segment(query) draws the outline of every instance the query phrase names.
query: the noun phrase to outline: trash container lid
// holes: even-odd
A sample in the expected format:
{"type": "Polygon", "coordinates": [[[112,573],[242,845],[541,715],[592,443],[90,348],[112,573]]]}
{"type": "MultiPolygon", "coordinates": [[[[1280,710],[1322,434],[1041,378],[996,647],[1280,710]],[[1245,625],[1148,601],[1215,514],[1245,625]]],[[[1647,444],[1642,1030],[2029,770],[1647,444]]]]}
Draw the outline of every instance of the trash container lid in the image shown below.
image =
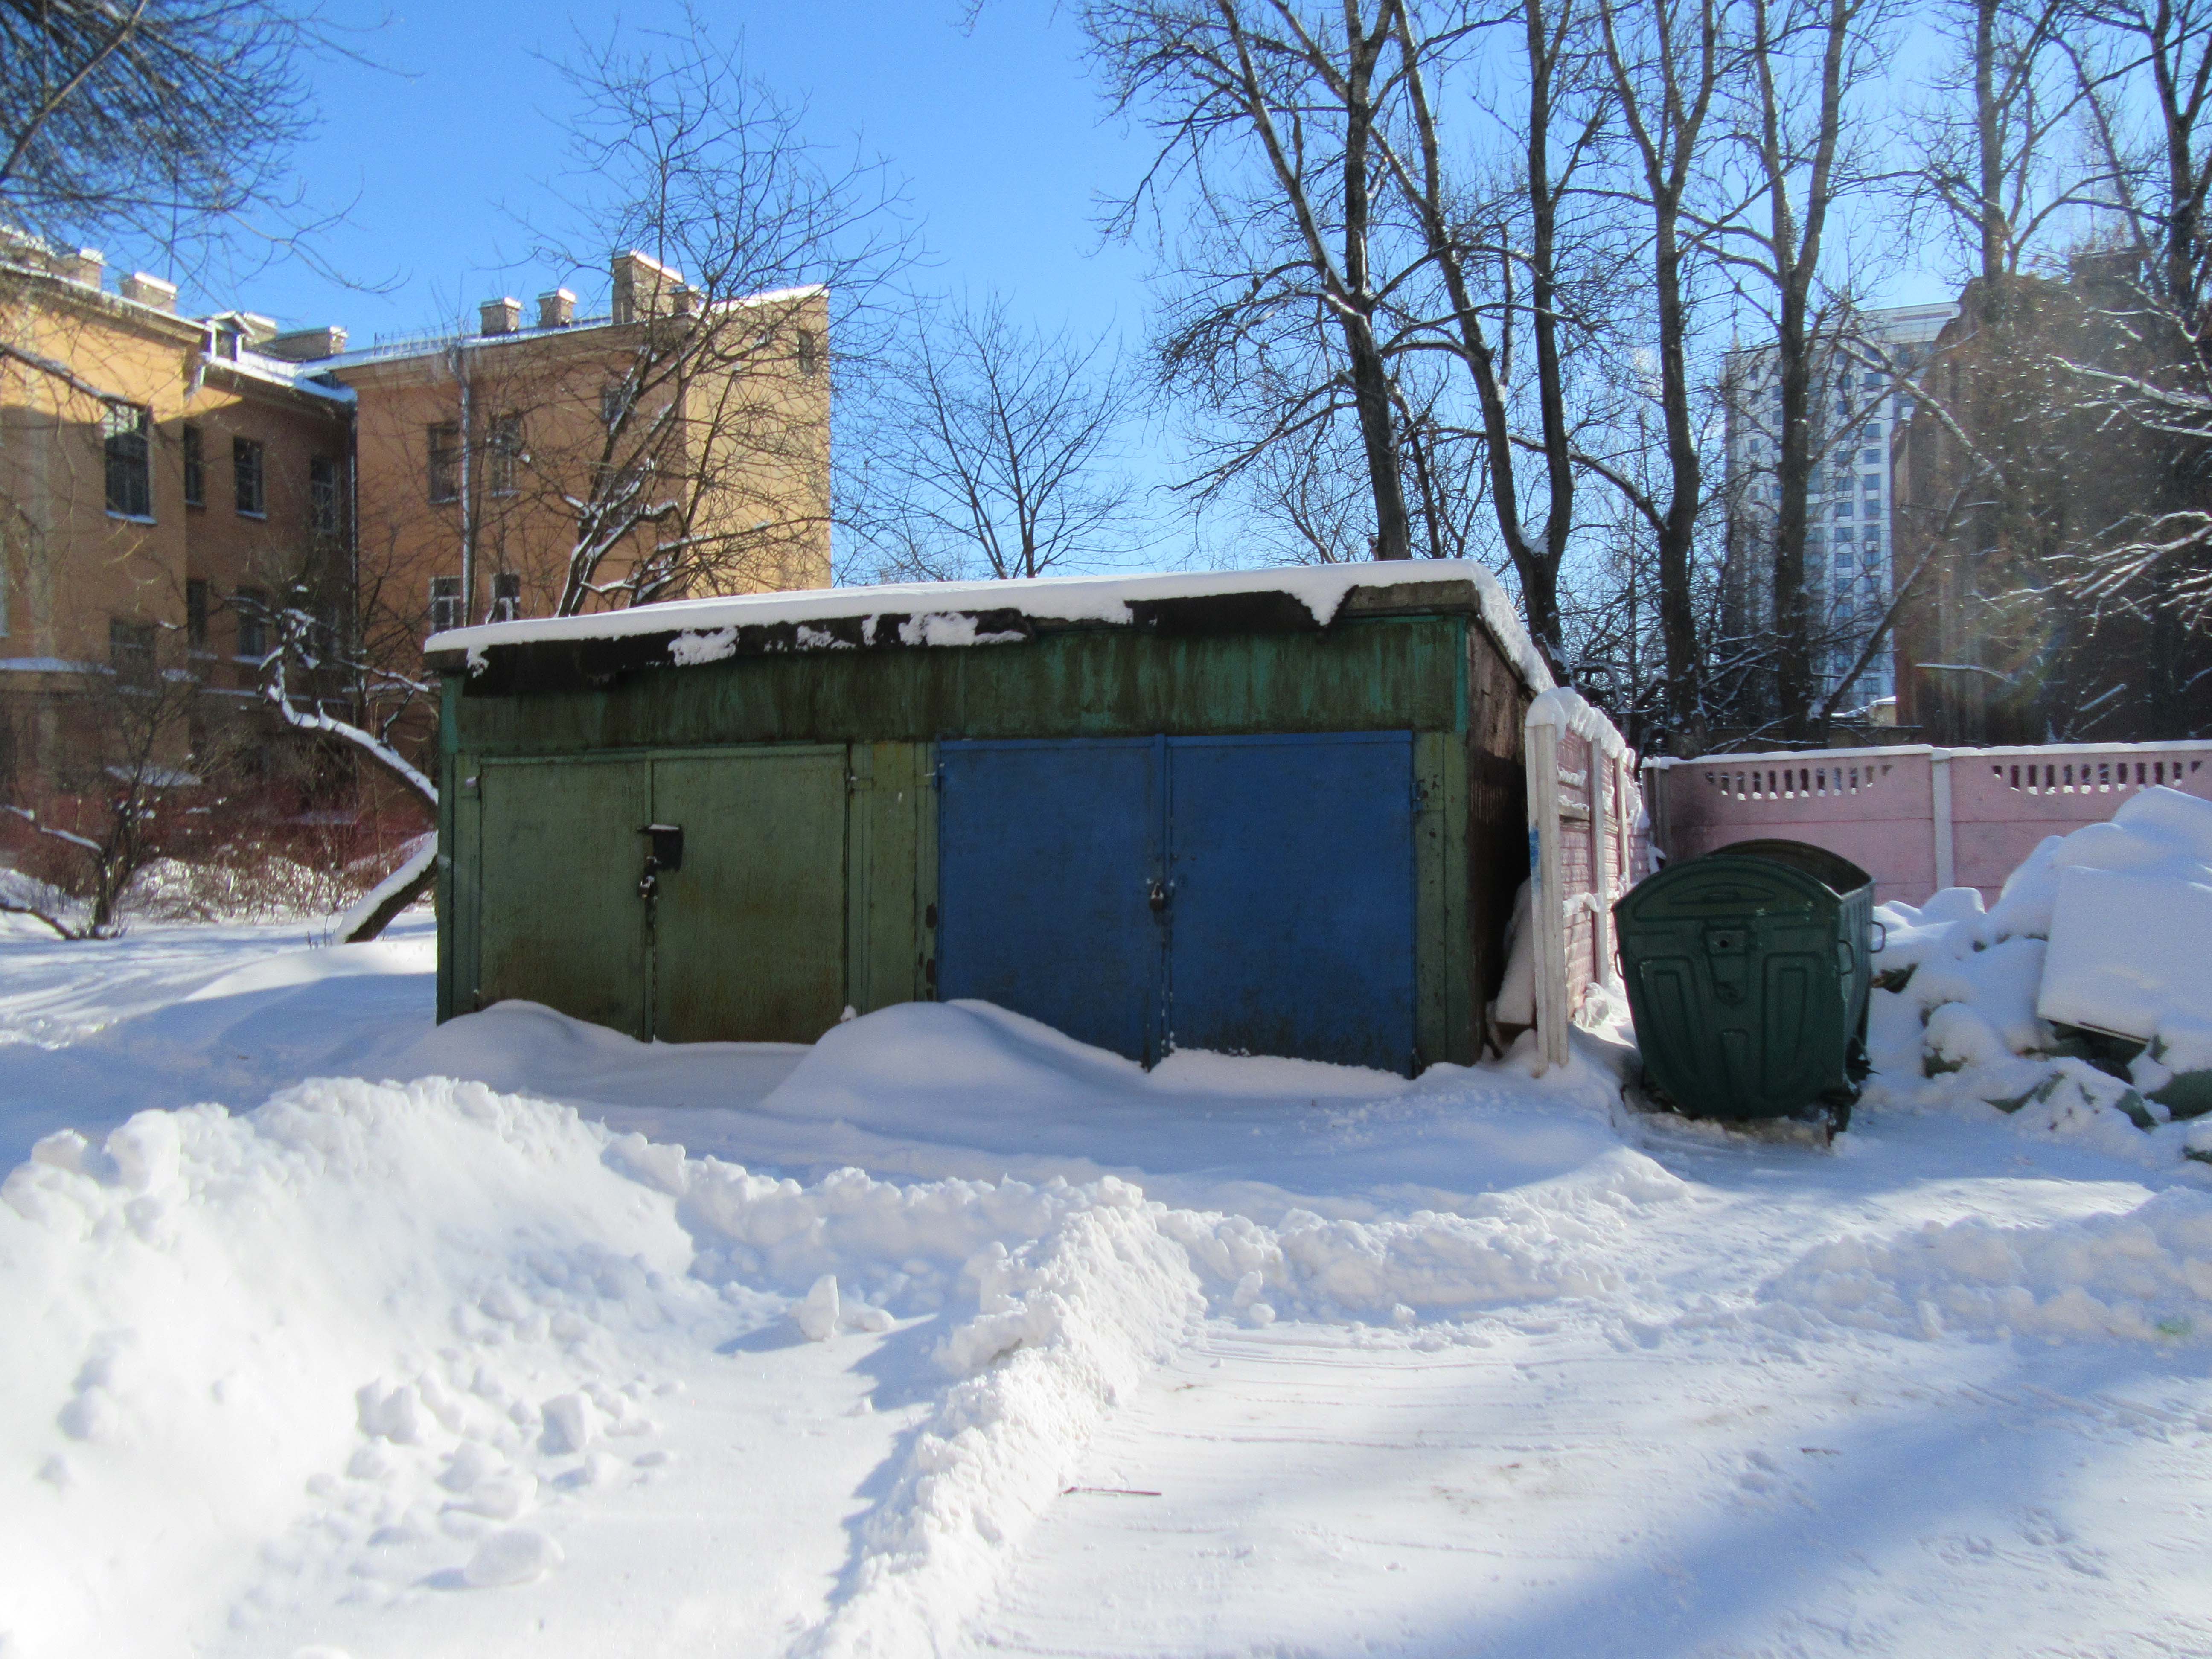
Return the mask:
{"type": "Polygon", "coordinates": [[[1716,849],[1709,856],[1739,856],[1759,858],[1788,865],[1809,875],[1841,896],[1872,884],[1872,877],[1838,854],[1814,845],[1785,839],[1757,839],[1733,843],[1716,849]]]}

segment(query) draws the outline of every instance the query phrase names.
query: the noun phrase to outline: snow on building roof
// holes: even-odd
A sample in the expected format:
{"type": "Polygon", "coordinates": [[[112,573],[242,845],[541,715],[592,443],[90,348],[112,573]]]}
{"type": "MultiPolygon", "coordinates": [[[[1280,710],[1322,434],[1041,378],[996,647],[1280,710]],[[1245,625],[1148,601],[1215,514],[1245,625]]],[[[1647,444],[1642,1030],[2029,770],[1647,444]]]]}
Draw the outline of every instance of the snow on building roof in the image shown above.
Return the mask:
{"type": "Polygon", "coordinates": [[[861,643],[928,647],[979,646],[1015,642],[1027,634],[978,625],[978,617],[1006,616],[1059,623],[1133,625],[1139,606],[1158,602],[1253,595],[1284,595],[1303,605],[1319,626],[1327,627],[1354,590],[1416,589],[1459,582],[1471,587],[1484,625],[1534,691],[1547,690],[1554,682],[1519,621],[1515,606],[1492,572],[1474,562],[1420,560],[1114,576],[1061,576],[987,581],[896,583],[679,600],[582,616],[488,624],[434,634],[425,648],[481,664],[489,650],[538,644],[668,635],[669,661],[689,665],[737,655],[743,628],[783,625],[798,628],[794,649],[848,647],[855,641],[826,633],[810,638],[806,624],[859,622],[861,643]],[[880,639],[874,629],[880,618],[894,624],[880,639]]]}
{"type": "MultiPolygon", "coordinates": [[[[617,325],[612,312],[601,312],[572,318],[565,323],[524,325],[495,335],[462,328],[386,337],[323,357],[303,360],[309,371],[320,374],[414,357],[439,355],[455,350],[471,352],[500,349],[528,342],[579,336],[617,325]]],[[[736,310],[805,300],[829,294],[827,286],[817,283],[740,295],[716,302],[717,308],[736,310]]]]}
{"type": "Polygon", "coordinates": [[[258,380],[339,404],[352,404],[357,396],[350,387],[320,379],[325,366],[317,362],[298,362],[270,356],[242,344],[234,357],[219,355],[209,359],[210,364],[245,378],[258,380]]]}

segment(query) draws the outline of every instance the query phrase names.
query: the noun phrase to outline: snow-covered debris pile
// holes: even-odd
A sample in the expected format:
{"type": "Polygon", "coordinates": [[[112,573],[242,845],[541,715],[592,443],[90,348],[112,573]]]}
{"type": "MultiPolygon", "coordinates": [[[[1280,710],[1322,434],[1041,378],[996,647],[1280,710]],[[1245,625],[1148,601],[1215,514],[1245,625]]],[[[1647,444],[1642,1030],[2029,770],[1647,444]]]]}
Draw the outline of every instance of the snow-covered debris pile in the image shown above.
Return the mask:
{"type": "Polygon", "coordinates": [[[2044,1018],[2142,1039],[2171,1073],[2212,1069],[2212,804],[2169,789],[2154,787],[2130,800],[2110,824],[2092,825],[2040,850],[2029,866],[2050,854],[2055,890],[2048,935],[2051,945],[2037,1009],[2044,1018]]]}
{"type": "MultiPolygon", "coordinates": [[[[1870,1018],[1870,1047],[1892,1097],[1928,1103],[1971,1099],[2021,1112],[2043,1128],[2104,1135],[2117,1151],[2127,1139],[2109,1134],[2117,1121],[2150,1129],[2212,1108],[2212,803],[2163,787],[2132,796],[2110,821],[2047,840],[2013,872],[1987,913],[1974,889],[1947,889],[1922,907],[1887,904],[1875,912],[1887,931],[1870,1018]],[[1915,1091],[1906,1081],[1915,1072],[1931,1080],[1915,1091]]],[[[2169,1136],[2191,1153],[2212,1150],[2212,1139],[2194,1129],[2169,1136]]]]}

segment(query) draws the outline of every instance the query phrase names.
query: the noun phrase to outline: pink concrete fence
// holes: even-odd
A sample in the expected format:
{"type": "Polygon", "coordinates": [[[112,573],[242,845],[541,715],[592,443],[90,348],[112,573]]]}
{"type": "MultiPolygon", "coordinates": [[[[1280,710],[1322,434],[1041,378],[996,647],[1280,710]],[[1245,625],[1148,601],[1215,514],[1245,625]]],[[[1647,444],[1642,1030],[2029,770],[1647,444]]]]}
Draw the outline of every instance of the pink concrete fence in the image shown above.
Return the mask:
{"type": "Polygon", "coordinates": [[[1817,844],[1852,860],[1875,878],[1877,900],[1920,904],[1939,888],[1967,884],[1993,901],[2007,875],[2045,837],[2108,819],[2139,789],[2160,784],[2212,799],[2212,741],[2154,744],[1939,750],[1923,745],[1646,761],[1643,771],[1654,843],[1669,859],[1690,858],[1743,839],[1780,837],[1817,844]]]}

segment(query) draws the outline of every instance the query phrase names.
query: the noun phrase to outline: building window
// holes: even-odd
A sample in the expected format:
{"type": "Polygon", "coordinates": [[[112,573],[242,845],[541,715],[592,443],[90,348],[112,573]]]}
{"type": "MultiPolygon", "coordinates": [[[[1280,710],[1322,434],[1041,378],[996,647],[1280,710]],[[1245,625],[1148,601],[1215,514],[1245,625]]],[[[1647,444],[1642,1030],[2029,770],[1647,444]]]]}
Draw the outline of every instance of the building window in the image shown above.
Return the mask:
{"type": "Polygon", "coordinates": [[[502,496],[516,494],[518,465],[523,457],[521,416],[511,413],[495,416],[490,421],[486,446],[486,488],[490,495],[502,496]]]}
{"type": "Polygon", "coordinates": [[[126,684],[142,685],[150,684],[154,678],[155,630],[153,624],[111,619],[109,635],[111,665],[118,680],[126,684]]]}
{"type": "Polygon", "coordinates": [[[453,423],[438,423],[427,428],[428,479],[429,499],[434,502],[452,501],[458,498],[461,455],[459,427],[453,423]]]}
{"type": "Polygon", "coordinates": [[[796,332],[796,356],[798,367],[801,375],[811,379],[818,371],[820,357],[819,342],[814,331],[801,328],[796,332]]]}
{"type": "Polygon", "coordinates": [[[185,589],[187,642],[192,647],[204,647],[208,640],[209,584],[204,579],[188,579],[185,589]]]}
{"type": "Polygon", "coordinates": [[[611,431],[621,424],[629,410],[629,396],[626,383],[617,382],[604,386],[601,394],[601,422],[611,431]]]}
{"type": "Polygon", "coordinates": [[[1853,504],[1849,499],[1837,501],[1834,505],[1833,516],[1838,520],[1847,519],[1853,516],[1853,504]]]}
{"type": "Polygon", "coordinates": [[[258,661],[268,654],[268,597],[264,590],[242,586],[234,592],[233,604],[237,617],[237,656],[258,661]]]}
{"type": "Polygon", "coordinates": [[[181,428],[184,498],[187,507],[204,507],[205,503],[204,478],[204,462],[202,432],[198,424],[186,422],[181,428]]]}
{"type": "Polygon", "coordinates": [[[106,503],[108,513],[135,519],[151,519],[149,411],[141,406],[108,405],[103,422],[106,473],[106,503]]]}
{"type": "Polygon", "coordinates": [[[337,462],[327,457],[313,457],[309,464],[310,528],[316,533],[334,536],[339,529],[339,472],[337,462]]]}
{"type": "Polygon", "coordinates": [[[495,622],[516,621],[520,616],[520,579],[519,574],[500,573],[494,575],[492,580],[492,600],[489,620],[495,622]]]}
{"type": "Polygon", "coordinates": [[[264,447],[259,441],[240,437],[233,440],[235,509],[240,514],[258,518],[265,516],[265,494],[264,473],[264,447]]]}
{"type": "Polygon", "coordinates": [[[430,579],[429,628],[433,634],[461,628],[465,622],[460,580],[458,577],[441,576],[430,579]]]}

